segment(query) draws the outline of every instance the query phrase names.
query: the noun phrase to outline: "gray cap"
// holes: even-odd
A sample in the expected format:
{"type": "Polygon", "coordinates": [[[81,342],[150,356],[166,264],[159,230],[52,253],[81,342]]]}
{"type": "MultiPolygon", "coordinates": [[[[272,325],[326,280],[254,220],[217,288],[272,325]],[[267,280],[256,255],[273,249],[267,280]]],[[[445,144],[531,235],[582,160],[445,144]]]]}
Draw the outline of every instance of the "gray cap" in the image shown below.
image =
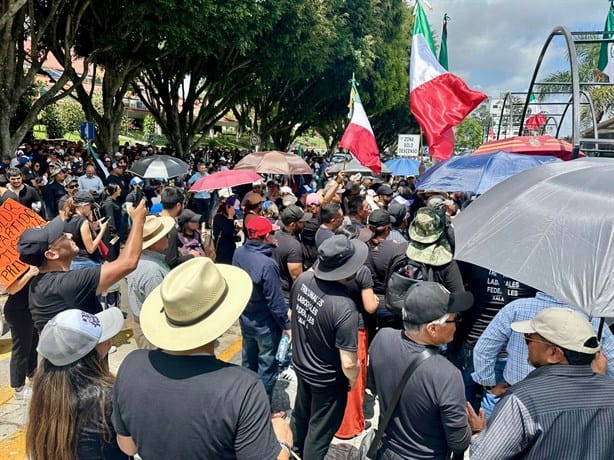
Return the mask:
{"type": "Polygon", "coordinates": [[[470,292],[463,292],[451,293],[442,285],[436,282],[420,281],[412,286],[407,292],[404,302],[403,313],[403,321],[418,325],[427,324],[443,316],[448,313],[455,313],[468,310],[473,304],[474,298],[470,292]]]}

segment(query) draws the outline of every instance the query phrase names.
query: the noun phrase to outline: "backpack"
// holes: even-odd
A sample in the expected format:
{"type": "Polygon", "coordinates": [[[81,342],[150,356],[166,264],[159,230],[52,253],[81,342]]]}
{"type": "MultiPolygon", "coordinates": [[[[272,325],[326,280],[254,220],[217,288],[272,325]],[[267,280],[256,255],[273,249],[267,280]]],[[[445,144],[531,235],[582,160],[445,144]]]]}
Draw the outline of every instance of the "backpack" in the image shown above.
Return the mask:
{"type": "Polygon", "coordinates": [[[406,254],[402,253],[394,257],[388,266],[386,277],[386,284],[385,305],[388,310],[397,317],[401,318],[403,309],[405,294],[410,287],[420,281],[430,280],[432,277],[429,270],[424,264],[416,262],[408,258],[406,254]]]}

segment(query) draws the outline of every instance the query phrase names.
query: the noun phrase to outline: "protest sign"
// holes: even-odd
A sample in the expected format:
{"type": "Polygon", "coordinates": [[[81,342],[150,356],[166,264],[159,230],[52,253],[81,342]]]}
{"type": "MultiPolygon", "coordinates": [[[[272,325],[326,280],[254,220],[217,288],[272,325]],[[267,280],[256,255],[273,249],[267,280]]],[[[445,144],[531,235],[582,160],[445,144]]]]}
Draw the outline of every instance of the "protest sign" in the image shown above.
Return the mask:
{"type": "Polygon", "coordinates": [[[31,227],[45,225],[46,221],[37,214],[31,209],[24,206],[12,199],[7,199],[0,207],[0,284],[6,288],[10,285],[24,273],[29,269],[28,265],[20,261],[17,249],[17,243],[20,236],[26,229],[31,227]]]}

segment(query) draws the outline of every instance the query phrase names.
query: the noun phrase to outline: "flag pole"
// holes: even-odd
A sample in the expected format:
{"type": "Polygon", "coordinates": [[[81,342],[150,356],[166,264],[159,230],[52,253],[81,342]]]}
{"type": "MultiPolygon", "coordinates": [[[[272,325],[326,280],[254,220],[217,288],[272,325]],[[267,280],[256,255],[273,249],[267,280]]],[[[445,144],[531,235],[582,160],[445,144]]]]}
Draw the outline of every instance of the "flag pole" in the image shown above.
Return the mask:
{"type": "MultiPolygon", "coordinates": [[[[352,96],[354,85],[358,84],[357,83],[355,79],[355,74],[356,73],[352,72],[352,77],[350,81],[349,81],[351,86],[350,91],[350,95],[349,108],[352,109],[353,105],[353,98],[352,96]]],[[[342,169],[345,173],[345,170],[347,162],[347,152],[349,152],[348,148],[344,149],[347,151],[344,156],[344,163],[342,169]]]]}

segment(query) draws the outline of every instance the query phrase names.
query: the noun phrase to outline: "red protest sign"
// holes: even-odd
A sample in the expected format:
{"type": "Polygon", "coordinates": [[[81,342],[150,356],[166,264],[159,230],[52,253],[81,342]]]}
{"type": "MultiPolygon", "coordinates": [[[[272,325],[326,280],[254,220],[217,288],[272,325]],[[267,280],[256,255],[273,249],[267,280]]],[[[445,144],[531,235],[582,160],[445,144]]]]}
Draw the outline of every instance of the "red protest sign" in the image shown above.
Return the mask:
{"type": "Polygon", "coordinates": [[[32,210],[24,206],[12,199],[7,199],[0,207],[0,282],[5,288],[9,286],[24,273],[29,269],[28,265],[20,261],[17,249],[17,243],[20,236],[26,229],[31,227],[45,225],[47,222],[32,210]]]}

